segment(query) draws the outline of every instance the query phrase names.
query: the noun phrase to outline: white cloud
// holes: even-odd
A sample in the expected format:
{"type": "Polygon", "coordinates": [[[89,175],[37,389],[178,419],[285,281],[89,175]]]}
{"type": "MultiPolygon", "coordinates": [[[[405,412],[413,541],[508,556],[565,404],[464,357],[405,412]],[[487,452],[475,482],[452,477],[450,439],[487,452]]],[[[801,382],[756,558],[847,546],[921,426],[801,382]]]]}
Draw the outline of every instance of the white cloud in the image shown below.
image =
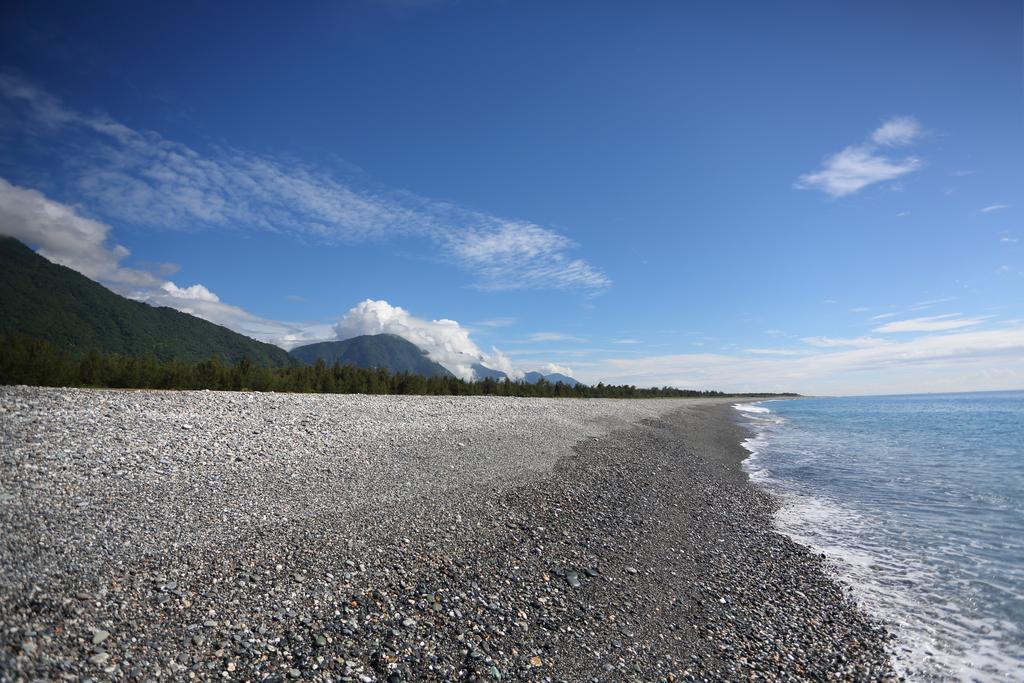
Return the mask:
{"type": "Polygon", "coordinates": [[[894,312],[886,313],[876,315],[871,317],[871,320],[881,320],[889,318],[896,317],[898,314],[894,312]]]}
{"type": "Polygon", "coordinates": [[[150,131],[136,131],[100,115],[84,115],[63,106],[55,97],[31,84],[8,74],[0,76],[0,96],[19,105],[18,133],[54,137],[63,135],[74,138],[76,154],[62,158],[71,186],[103,215],[139,225],[176,229],[251,229],[292,234],[325,243],[353,242],[411,237],[425,238],[435,244],[448,260],[472,273],[481,289],[580,289],[596,293],[611,285],[607,276],[586,261],[570,256],[577,245],[555,231],[528,222],[509,220],[381,187],[374,187],[304,164],[217,147],[202,153],[150,131]]]}
{"type": "Polygon", "coordinates": [[[640,340],[631,338],[626,338],[622,339],[617,339],[611,341],[615,344],[626,345],[638,344],[642,343],[640,340]]]}
{"type": "Polygon", "coordinates": [[[484,359],[484,365],[491,369],[503,372],[513,381],[521,379],[525,373],[520,368],[516,367],[510,357],[497,348],[492,346],[492,353],[484,359]]]}
{"type": "Polygon", "coordinates": [[[801,175],[797,184],[798,189],[818,189],[835,198],[851,194],[869,185],[898,178],[920,168],[921,162],[913,157],[895,160],[875,154],[869,147],[849,147],[825,160],[823,169],[817,172],[801,175]]]}
{"type": "Polygon", "coordinates": [[[456,321],[447,319],[427,320],[412,315],[403,308],[391,305],[387,301],[367,299],[353,307],[335,324],[334,329],[337,339],[346,339],[361,335],[392,334],[402,337],[427,352],[429,357],[463,379],[472,379],[474,374],[472,365],[478,363],[508,373],[514,380],[523,374],[513,367],[508,357],[495,347],[489,355],[482,352],[470,338],[470,332],[456,321]]]}
{"type": "Polygon", "coordinates": [[[209,291],[205,286],[198,284],[183,288],[176,286],[174,282],[169,281],[162,284],[160,288],[170,296],[180,299],[193,300],[216,303],[220,301],[219,297],[215,294],[209,291]]]}
{"type": "Polygon", "coordinates": [[[571,377],[573,376],[573,372],[572,368],[552,363],[546,363],[541,366],[541,372],[546,375],[556,373],[571,377]]]}
{"type": "Polygon", "coordinates": [[[806,393],[868,394],[931,391],[959,391],[1018,388],[1024,385],[1024,326],[1008,329],[935,334],[873,347],[821,352],[803,356],[775,358],[761,358],[715,354],[691,354],[609,359],[603,363],[582,369],[576,378],[588,383],[603,381],[607,383],[720,389],[726,391],[775,391],[790,390],[806,393]]]}
{"type": "Polygon", "coordinates": [[[1007,234],[1005,234],[1000,237],[1000,243],[1018,243],[1019,239],[1011,236],[1007,234]]]}
{"type": "Polygon", "coordinates": [[[871,141],[878,145],[889,146],[901,146],[911,144],[924,133],[919,123],[914,117],[906,116],[890,118],[871,134],[871,141]]]}
{"type": "Polygon", "coordinates": [[[1005,209],[1009,207],[1009,205],[1001,204],[996,204],[994,205],[987,206],[979,210],[980,212],[987,213],[1005,209]]]}
{"type": "Polygon", "coordinates": [[[833,197],[839,197],[854,193],[872,184],[896,179],[921,168],[921,160],[911,156],[900,159],[892,159],[879,153],[878,146],[890,147],[910,144],[920,137],[921,129],[915,120],[909,117],[898,117],[889,120],[873,132],[868,143],[849,146],[826,159],[821,170],[800,176],[796,184],[797,189],[818,189],[833,197]]]}
{"type": "Polygon", "coordinates": [[[952,330],[981,324],[988,318],[984,317],[962,318],[960,313],[948,314],[928,317],[924,317],[890,322],[878,327],[874,331],[883,333],[924,332],[931,332],[952,330]]]}
{"type": "Polygon", "coordinates": [[[820,336],[813,337],[803,337],[802,341],[812,346],[823,348],[846,347],[853,347],[864,348],[878,346],[887,343],[886,339],[865,336],[853,338],[836,338],[820,336]]]}
{"type": "Polygon", "coordinates": [[[121,266],[121,261],[131,253],[123,246],[109,243],[110,226],[82,215],[76,208],[49,199],[38,191],[13,185],[0,177],[0,234],[11,236],[39,249],[40,253],[53,262],[69,267],[93,279],[138,286],[154,286],[159,284],[159,279],[148,272],[121,266]]]}

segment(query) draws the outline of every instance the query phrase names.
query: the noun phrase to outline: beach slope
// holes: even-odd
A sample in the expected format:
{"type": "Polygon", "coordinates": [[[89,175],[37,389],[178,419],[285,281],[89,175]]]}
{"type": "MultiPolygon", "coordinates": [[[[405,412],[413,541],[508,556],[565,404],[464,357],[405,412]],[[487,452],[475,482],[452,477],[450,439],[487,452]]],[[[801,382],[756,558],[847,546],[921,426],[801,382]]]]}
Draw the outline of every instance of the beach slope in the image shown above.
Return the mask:
{"type": "Polygon", "coordinates": [[[770,529],[774,500],[751,485],[741,468],[743,434],[728,402],[707,400],[601,400],[289,395],[195,392],[128,392],[0,387],[0,679],[100,677],[243,680],[598,680],[879,679],[891,676],[883,632],[852,607],[824,570],[824,561],[770,529]]]}

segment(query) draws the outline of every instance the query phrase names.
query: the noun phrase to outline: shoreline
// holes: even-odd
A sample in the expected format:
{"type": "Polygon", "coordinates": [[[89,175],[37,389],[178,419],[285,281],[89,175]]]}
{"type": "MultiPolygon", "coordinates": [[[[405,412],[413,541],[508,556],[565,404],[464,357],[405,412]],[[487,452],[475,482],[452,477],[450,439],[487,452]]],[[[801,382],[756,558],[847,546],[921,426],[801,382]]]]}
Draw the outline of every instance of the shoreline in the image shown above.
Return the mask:
{"type": "Polygon", "coordinates": [[[734,418],[733,399],[658,400],[656,411],[642,400],[566,405],[554,399],[407,397],[329,399],[278,395],[250,401],[249,395],[152,397],[131,393],[1,388],[0,428],[6,456],[0,474],[0,554],[6,567],[0,587],[0,668],[12,677],[76,675],[244,680],[663,680],[820,677],[870,679],[893,677],[884,631],[856,609],[826,572],[824,560],[771,529],[776,500],[754,486],[743,469],[745,429],[734,418]],[[291,431],[276,441],[280,423],[290,420],[291,431]],[[352,423],[316,423],[325,414],[352,423]],[[404,419],[412,432],[390,427],[404,419]]]}

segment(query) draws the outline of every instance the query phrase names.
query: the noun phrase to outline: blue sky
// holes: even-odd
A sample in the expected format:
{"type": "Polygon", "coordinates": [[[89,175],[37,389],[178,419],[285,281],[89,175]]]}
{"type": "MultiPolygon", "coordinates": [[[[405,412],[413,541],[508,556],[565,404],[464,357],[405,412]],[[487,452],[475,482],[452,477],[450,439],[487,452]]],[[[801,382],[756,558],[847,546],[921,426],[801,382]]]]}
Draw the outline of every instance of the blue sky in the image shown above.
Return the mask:
{"type": "Polygon", "coordinates": [[[832,393],[878,393],[1024,387],[1024,125],[1022,4],[1008,1],[870,3],[600,3],[362,1],[294,6],[188,2],[155,9],[138,3],[5,3],[0,26],[0,229],[128,296],[176,307],[282,345],[383,330],[406,335],[459,373],[476,357],[504,370],[562,369],[585,381],[832,393]]]}

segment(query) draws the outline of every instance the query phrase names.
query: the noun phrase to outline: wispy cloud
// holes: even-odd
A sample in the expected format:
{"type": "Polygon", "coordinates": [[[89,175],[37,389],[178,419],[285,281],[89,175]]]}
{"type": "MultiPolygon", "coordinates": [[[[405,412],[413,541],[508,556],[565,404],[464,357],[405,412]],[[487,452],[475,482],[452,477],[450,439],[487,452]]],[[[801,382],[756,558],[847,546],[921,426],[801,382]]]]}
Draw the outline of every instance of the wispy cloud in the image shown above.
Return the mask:
{"type": "Polygon", "coordinates": [[[607,277],[584,261],[567,257],[568,252],[574,245],[571,240],[550,230],[529,223],[504,221],[495,223],[485,228],[474,228],[448,234],[444,240],[458,260],[482,278],[478,285],[481,289],[504,290],[551,287],[558,288],[579,287],[592,290],[603,290],[611,284],[607,277]]]}
{"type": "Polygon", "coordinates": [[[915,311],[927,309],[939,304],[957,301],[960,297],[945,297],[923,301],[913,304],[910,308],[911,311],[915,311]]]}
{"type": "Polygon", "coordinates": [[[68,185],[100,215],[137,225],[176,229],[218,228],[286,233],[329,244],[414,237],[429,239],[447,260],[473,274],[480,289],[574,289],[597,293],[611,285],[609,278],[592,264],[571,255],[578,245],[557,231],[525,221],[512,220],[374,185],[359,177],[344,178],[332,171],[289,160],[216,146],[201,152],[153,132],[134,130],[103,115],[83,114],[65,106],[52,94],[12,74],[0,74],[0,96],[15,105],[17,132],[48,140],[59,140],[74,147],[75,154],[54,153],[68,177],[68,185]]]}
{"type": "Polygon", "coordinates": [[[582,369],[578,378],[587,382],[626,383],[641,386],[660,386],[666,384],[679,387],[716,388],[728,391],[789,390],[811,393],[878,393],[1016,388],[1024,385],[1024,327],[985,331],[969,331],[921,336],[910,340],[869,347],[772,358],[704,353],[611,359],[582,369]]]}
{"type": "Polygon", "coordinates": [[[631,338],[626,338],[622,339],[617,339],[611,341],[615,344],[626,345],[638,344],[642,343],[640,340],[631,338]]]}
{"type": "Polygon", "coordinates": [[[871,320],[881,320],[889,318],[896,317],[898,314],[894,312],[884,313],[876,315],[871,317],[871,320]]]}
{"type": "Polygon", "coordinates": [[[911,156],[895,159],[882,155],[879,148],[905,146],[917,141],[922,135],[920,124],[911,117],[896,117],[887,121],[870,135],[868,142],[858,145],[852,145],[825,159],[822,168],[818,171],[802,175],[798,179],[796,185],[797,189],[818,189],[833,197],[842,197],[856,192],[872,184],[896,179],[919,169],[922,164],[918,158],[911,156]]]}
{"type": "Polygon", "coordinates": [[[747,353],[758,355],[787,356],[796,356],[805,355],[809,352],[805,350],[782,348],[747,348],[743,350],[747,353]]]}
{"type": "Polygon", "coordinates": [[[887,146],[904,146],[912,143],[921,137],[923,131],[919,123],[915,118],[908,116],[890,118],[871,134],[871,141],[878,145],[887,146]]]}
{"type": "Polygon", "coordinates": [[[556,332],[537,332],[528,335],[526,340],[531,343],[558,342],[564,341],[575,342],[585,342],[589,340],[566,333],[556,332]]]}
{"type": "Polygon", "coordinates": [[[874,329],[874,331],[882,333],[931,332],[953,330],[977,325],[986,321],[988,317],[961,317],[960,312],[935,316],[916,318],[890,322],[874,329]]]}
{"type": "Polygon", "coordinates": [[[858,348],[867,348],[881,345],[888,343],[885,339],[865,336],[853,338],[838,338],[819,336],[813,337],[805,337],[801,340],[809,345],[821,348],[853,347],[858,348]]]}
{"type": "Polygon", "coordinates": [[[988,213],[1009,208],[1009,205],[1003,204],[996,204],[981,208],[980,212],[984,213],[988,213]]]}
{"type": "Polygon", "coordinates": [[[472,324],[476,327],[493,328],[498,328],[507,327],[515,324],[517,320],[511,317],[499,317],[478,321],[472,324]]]}

